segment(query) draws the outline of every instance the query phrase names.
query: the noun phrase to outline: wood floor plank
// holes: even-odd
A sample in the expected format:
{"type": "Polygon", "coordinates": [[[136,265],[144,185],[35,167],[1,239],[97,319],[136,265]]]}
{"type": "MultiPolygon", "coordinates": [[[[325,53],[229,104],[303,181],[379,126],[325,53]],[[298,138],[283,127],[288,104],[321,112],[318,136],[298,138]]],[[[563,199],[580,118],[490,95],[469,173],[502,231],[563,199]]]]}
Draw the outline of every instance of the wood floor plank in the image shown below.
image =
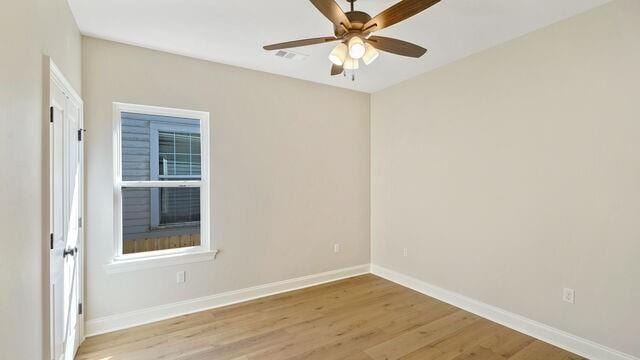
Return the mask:
{"type": "Polygon", "coordinates": [[[556,347],[537,340],[526,347],[509,358],[511,360],[531,360],[535,359],[556,360],[574,360],[583,359],[583,358],[556,347]]]}
{"type": "Polygon", "coordinates": [[[390,360],[399,359],[404,356],[423,347],[435,342],[479,320],[480,319],[476,316],[458,309],[458,311],[412,330],[407,331],[392,339],[366,350],[366,353],[376,360],[390,360]]]}
{"type": "Polygon", "coordinates": [[[497,331],[493,332],[486,338],[478,344],[457,356],[452,360],[502,360],[507,359],[523,349],[536,340],[525,335],[504,327],[500,327],[497,331]]]}
{"type": "Polygon", "coordinates": [[[534,359],[557,360],[573,360],[582,358],[449,305],[373,275],[365,275],[189,315],[89,338],[80,346],[77,360],[257,360],[347,360],[415,359],[442,360],[523,360],[534,359]]]}
{"type": "Polygon", "coordinates": [[[426,345],[400,359],[405,360],[428,359],[439,360],[451,360],[469,350],[491,335],[491,333],[497,330],[499,326],[493,323],[484,321],[478,321],[461,329],[454,333],[447,336],[436,342],[426,345]]]}

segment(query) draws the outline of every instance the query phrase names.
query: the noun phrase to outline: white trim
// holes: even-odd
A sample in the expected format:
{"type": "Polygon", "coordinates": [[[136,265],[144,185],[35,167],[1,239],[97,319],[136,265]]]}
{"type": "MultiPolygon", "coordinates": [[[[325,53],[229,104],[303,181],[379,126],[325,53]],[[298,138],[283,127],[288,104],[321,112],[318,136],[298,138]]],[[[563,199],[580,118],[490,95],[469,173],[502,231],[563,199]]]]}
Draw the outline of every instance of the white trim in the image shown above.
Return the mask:
{"type": "MultiPolygon", "coordinates": [[[[113,161],[114,175],[113,182],[114,222],[114,250],[111,263],[107,264],[108,270],[121,269],[135,269],[172,265],[166,258],[170,256],[182,256],[188,253],[194,258],[198,254],[200,259],[210,253],[214,255],[208,259],[214,259],[217,251],[213,251],[213,243],[211,236],[210,197],[209,167],[210,151],[209,112],[114,102],[113,107],[113,161]],[[121,145],[122,143],[121,134],[122,112],[152,115],[196,119],[200,121],[201,145],[201,179],[197,181],[122,181],[121,145]],[[136,254],[123,255],[122,226],[122,187],[153,187],[151,186],[172,187],[200,187],[201,217],[200,225],[201,237],[201,244],[195,247],[187,248],[180,252],[175,249],[145,252],[144,255],[136,254]],[[145,261],[137,266],[131,264],[135,261],[145,261]],[[151,260],[155,260],[155,264],[152,264],[151,260]]],[[[186,256],[174,262],[184,263],[186,256]]]]}
{"type": "Polygon", "coordinates": [[[134,271],[162,267],[209,261],[213,261],[219,250],[207,251],[186,251],[193,248],[177,248],[151,252],[145,257],[134,257],[130,256],[116,257],[109,263],[105,265],[106,272],[110,274],[134,271]]]}
{"type": "Polygon", "coordinates": [[[54,79],[63,88],[68,92],[68,94],[71,98],[76,104],[79,108],[83,108],[83,101],[80,95],[76,92],[74,88],[67,80],[61,71],[49,57],[49,63],[50,77],[54,79]]]}
{"type": "Polygon", "coordinates": [[[156,180],[158,181],[151,180],[149,181],[120,181],[120,187],[134,187],[139,188],[162,187],[200,187],[204,185],[201,180],[170,180],[164,181],[156,180]]]}
{"type": "Polygon", "coordinates": [[[169,304],[162,305],[140,310],[88,320],[85,325],[88,336],[92,336],[179,316],[242,302],[272,295],[304,288],[342,279],[369,273],[369,264],[357,266],[281,281],[251,287],[169,304]]]}
{"type": "MultiPolygon", "coordinates": [[[[142,114],[164,116],[195,119],[209,118],[209,112],[194,110],[174,108],[154,106],[135,104],[118,102],[114,102],[114,107],[121,109],[123,112],[138,113],[142,114]]],[[[205,130],[203,127],[201,131],[205,130]]]]}
{"type": "Polygon", "coordinates": [[[371,273],[401,285],[460,308],[530,336],[592,360],[640,360],[639,358],[629,355],[577,336],[488,304],[469,298],[465,296],[433,285],[401,273],[377,265],[371,264],[371,273]]]}

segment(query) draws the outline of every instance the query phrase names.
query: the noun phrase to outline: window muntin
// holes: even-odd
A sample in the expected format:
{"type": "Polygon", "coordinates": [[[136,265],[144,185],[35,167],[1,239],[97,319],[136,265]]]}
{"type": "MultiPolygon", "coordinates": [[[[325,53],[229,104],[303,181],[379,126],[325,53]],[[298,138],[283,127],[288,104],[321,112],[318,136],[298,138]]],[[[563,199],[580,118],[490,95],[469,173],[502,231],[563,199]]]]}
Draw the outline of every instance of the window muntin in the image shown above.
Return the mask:
{"type": "Polygon", "coordinates": [[[208,139],[208,113],[124,104],[115,104],[116,140],[118,147],[116,153],[116,194],[117,204],[116,229],[119,233],[116,257],[127,256],[153,256],[174,253],[209,251],[208,223],[201,224],[201,219],[207,219],[208,209],[208,180],[206,176],[208,139]]]}

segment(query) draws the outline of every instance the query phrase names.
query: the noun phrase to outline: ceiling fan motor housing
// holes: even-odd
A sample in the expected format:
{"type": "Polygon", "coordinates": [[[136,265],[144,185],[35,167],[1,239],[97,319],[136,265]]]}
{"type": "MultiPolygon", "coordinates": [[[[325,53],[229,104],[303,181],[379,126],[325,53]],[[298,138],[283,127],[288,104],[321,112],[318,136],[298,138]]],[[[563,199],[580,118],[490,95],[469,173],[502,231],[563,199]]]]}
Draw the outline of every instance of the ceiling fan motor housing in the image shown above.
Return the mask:
{"type": "Polygon", "coordinates": [[[345,34],[345,29],[341,27],[334,26],[334,34],[338,37],[342,37],[350,33],[361,33],[363,29],[365,24],[372,19],[370,15],[364,12],[360,11],[351,11],[345,13],[345,14],[351,23],[351,27],[345,34]]]}

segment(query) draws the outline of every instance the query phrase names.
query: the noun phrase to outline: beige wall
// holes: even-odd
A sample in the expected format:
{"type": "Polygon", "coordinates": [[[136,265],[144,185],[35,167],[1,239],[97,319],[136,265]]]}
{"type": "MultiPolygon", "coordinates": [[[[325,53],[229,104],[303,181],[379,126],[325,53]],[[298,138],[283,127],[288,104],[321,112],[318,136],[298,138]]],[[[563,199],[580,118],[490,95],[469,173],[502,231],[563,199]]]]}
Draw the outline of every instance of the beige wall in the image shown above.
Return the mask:
{"type": "Polygon", "coordinates": [[[48,230],[41,220],[41,215],[46,212],[43,201],[43,190],[48,174],[42,171],[47,159],[43,155],[46,145],[42,140],[48,128],[43,115],[43,55],[49,55],[60,68],[76,90],[80,92],[81,78],[81,37],[65,0],[21,0],[17,1],[3,1],[0,13],[0,161],[3,165],[3,173],[0,177],[0,226],[3,230],[0,248],[0,359],[30,360],[48,358],[48,334],[47,293],[48,279],[44,273],[44,262],[48,253],[48,245],[45,234],[48,230]]]}
{"type": "Polygon", "coordinates": [[[388,89],[372,95],[372,262],[631,354],[640,355],[640,59],[640,1],[619,0],[388,89]],[[576,288],[576,305],[561,302],[562,287],[576,288]],[[403,248],[407,246],[409,257],[403,257],[403,248]]]}
{"type": "Polygon", "coordinates": [[[317,84],[85,37],[83,41],[83,59],[86,141],[87,203],[87,320],[91,319],[335,269],[368,263],[370,254],[369,219],[369,95],[317,84]],[[112,105],[113,101],[208,111],[211,113],[212,223],[213,242],[222,250],[216,261],[116,274],[106,274],[104,267],[113,252],[112,159],[112,105]],[[187,283],[176,284],[176,270],[187,270],[187,283]],[[341,253],[333,254],[333,243],[341,243],[341,253]]]}

